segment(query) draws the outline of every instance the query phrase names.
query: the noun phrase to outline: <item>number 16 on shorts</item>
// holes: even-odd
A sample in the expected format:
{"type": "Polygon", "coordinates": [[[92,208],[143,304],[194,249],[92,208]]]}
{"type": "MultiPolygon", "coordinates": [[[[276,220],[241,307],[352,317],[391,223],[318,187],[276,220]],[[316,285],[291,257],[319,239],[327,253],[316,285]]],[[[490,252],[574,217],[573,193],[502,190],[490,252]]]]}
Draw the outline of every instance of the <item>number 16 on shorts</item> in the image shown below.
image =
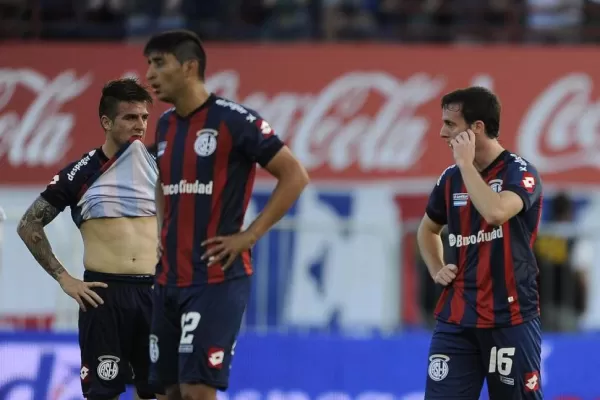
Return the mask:
{"type": "Polygon", "coordinates": [[[514,378],[508,378],[512,371],[513,363],[512,357],[515,355],[515,347],[498,348],[495,346],[491,348],[490,355],[490,359],[488,373],[493,374],[497,373],[501,375],[500,380],[509,385],[514,385],[514,378]]]}

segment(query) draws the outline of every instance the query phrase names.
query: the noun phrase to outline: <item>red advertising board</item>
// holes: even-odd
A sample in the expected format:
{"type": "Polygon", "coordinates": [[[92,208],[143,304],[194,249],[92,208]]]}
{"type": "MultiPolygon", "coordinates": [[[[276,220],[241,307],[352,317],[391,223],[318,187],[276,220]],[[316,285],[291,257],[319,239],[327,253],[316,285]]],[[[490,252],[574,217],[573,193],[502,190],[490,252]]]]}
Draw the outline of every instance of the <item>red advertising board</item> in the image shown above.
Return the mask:
{"type": "MultiPolygon", "coordinates": [[[[600,56],[595,48],[457,48],[401,47],[390,45],[208,45],[207,84],[210,90],[257,110],[285,140],[309,170],[313,181],[361,181],[418,179],[437,177],[452,161],[448,149],[438,137],[440,122],[439,98],[455,88],[478,84],[490,86],[500,97],[503,104],[501,139],[506,147],[520,154],[536,165],[547,183],[566,184],[597,184],[600,161],[600,105],[594,83],[600,80],[600,56]]],[[[117,44],[7,44],[0,47],[0,184],[44,184],[64,164],[99,144],[104,138],[98,120],[97,109],[101,88],[106,81],[129,74],[144,77],[146,65],[140,46],[117,44]]],[[[168,105],[160,104],[154,108],[152,122],[168,105]]]]}

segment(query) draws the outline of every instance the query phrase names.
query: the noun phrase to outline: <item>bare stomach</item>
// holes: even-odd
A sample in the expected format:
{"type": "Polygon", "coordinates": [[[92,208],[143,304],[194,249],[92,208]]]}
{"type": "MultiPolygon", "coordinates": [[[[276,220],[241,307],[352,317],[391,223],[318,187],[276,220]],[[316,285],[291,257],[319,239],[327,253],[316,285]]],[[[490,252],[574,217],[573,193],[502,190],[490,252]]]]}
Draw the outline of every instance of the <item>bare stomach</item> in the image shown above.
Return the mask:
{"type": "Polygon", "coordinates": [[[83,223],[80,229],[84,244],[84,265],[87,270],[106,273],[123,274],[154,274],[157,261],[157,225],[155,217],[137,217],[133,218],[107,218],[90,220],[83,223]]]}

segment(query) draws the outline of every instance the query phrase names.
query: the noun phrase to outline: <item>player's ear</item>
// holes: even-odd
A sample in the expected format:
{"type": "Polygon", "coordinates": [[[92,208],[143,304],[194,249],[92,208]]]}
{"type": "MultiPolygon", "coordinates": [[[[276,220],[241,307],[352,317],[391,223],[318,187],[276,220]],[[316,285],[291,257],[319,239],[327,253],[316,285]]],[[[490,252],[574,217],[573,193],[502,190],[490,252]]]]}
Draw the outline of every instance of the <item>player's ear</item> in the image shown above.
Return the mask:
{"type": "Polygon", "coordinates": [[[471,124],[471,129],[475,134],[476,136],[485,135],[485,125],[482,121],[478,120],[471,124]]]}
{"type": "Polygon", "coordinates": [[[101,121],[100,121],[102,126],[105,131],[108,131],[112,129],[112,125],[113,123],[111,119],[105,115],[101,117],[101,121]]]}
{"type": "Polygon", "coordinates": [[[197,75],[198,73],[199,64],[197,60],[193,59],[184,62],[182,66],[184,73],[186,77],[192,77],[197,75]]]}

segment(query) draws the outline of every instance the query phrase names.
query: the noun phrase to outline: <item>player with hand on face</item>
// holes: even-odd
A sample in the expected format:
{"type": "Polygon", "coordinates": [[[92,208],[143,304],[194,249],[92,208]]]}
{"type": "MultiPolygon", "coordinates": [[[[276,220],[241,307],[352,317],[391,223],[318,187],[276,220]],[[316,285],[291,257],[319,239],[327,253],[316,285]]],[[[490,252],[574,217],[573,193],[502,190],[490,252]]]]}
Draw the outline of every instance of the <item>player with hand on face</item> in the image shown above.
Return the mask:
{"type": "Polygon", "coordinates": [[[166,387],[169,400],[214,400],[218,390],[226,390],[229,383],[229,369],[242,319],[250,295],[252,268],[250,248],[289,210],[309,181],[306,171],[260,115],[241,105],[208,92],[205,85],[206,54],[198,37],[189,31],[171,31],[154,36],[147,42],[144,52],[148,60],[147,79],[159,99],[175,106],[161,117],[158,123],[156,140],[158,152],[159,177],[156,196],[161,246],[156,278],[151,342],[152,381],[166,387]],[[244,230],[242,226],[253,187],[257,162],[277,179],[277,184],[268,203],[257,219],[244,230]]]}
{"type": "Polygon", "coordinates": [[[83,395],[89,400],[117,399],[125,390],[125,386],[133,381],[139,398],[150,399],[163,390],[148,384],[149,355],[148,338],[150,326],[152,301],[151,290],[156,264],[156,211],[154,194],[157,175],[156,160],[142,142],[145,136],[152,97],[145,88],[133,79],[122,79],[109,82],[103,88],[99,106],[99,119],[106,136],[103,145],[90,151],[58,172],[47,187],[22,216],[17,232],[39,264],[58,282],[65,293],[79,303],[79,340],[81,351],[81,380],[83,395]],[[70,207],[73,220],[80,230],[84,245],[84,281],[71,276],[54,254],[44,230],[66,207],[70,207]]]}
{"type": "Polygon", "coordinates": [[[418,234],[419,248],[433,279],[444,287],[435,312],[437,322],[430,345],[426,399],[478,400],[486,378],[491,400],[522,399],[542,399],[541,378],[541,329],[539,315],[538,269],[533,249],[542,209],[542,182],[535,167],[523,158],[504,149],[498,140],[501,108],[498,98],[488,90],[478,86],[450,92],[442,98],[442,121],[441,137],[451,148],[455,162],[442,173],[431,194],[418,234]],[[444,255],[440,234],[444,225],[448,226],[450,254],[444,255]]]}

